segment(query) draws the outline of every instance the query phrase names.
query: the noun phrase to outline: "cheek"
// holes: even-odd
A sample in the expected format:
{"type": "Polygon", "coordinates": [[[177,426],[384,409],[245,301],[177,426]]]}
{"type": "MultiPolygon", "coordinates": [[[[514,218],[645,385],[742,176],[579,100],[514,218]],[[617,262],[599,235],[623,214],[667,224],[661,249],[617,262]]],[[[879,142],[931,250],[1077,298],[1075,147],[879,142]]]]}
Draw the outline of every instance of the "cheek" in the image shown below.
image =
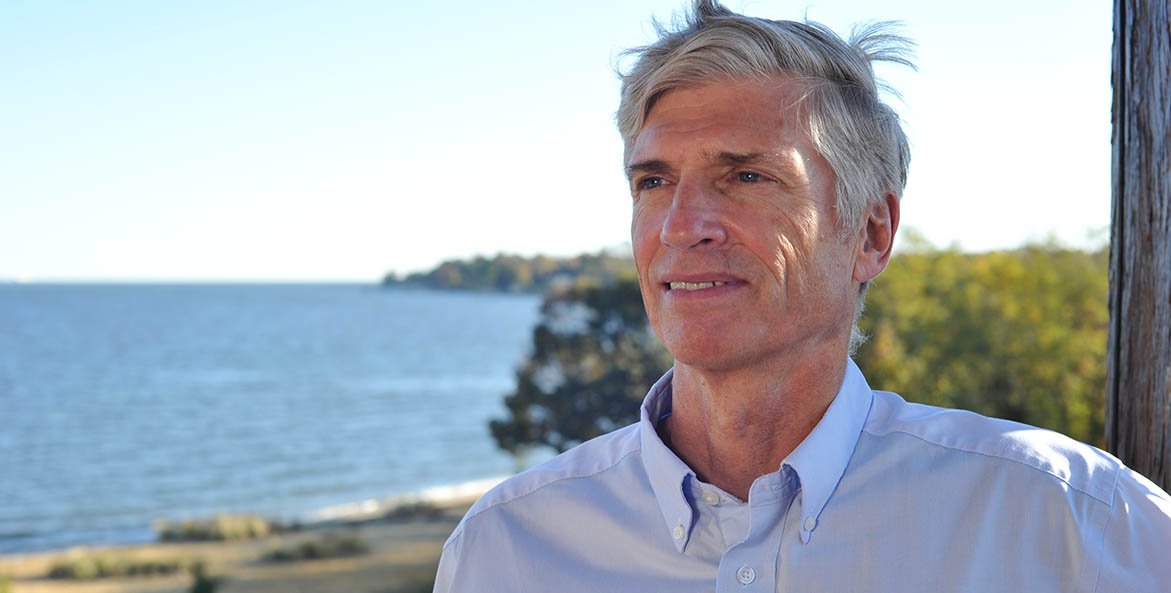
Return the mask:
{"type": "Polygon", "coordinates": [[[784,235],[780,233],[776,233],[772,244],[773,252],[773,258],[770,263],[774,273],[778,278],[783,278],[786,266],[786,262],[796,257],[792,244],[788,241],[784,235]]]}
{"type": "Polygon", "coordinates": [[[641,274],[653,256],[659,244],[661,225],[661,217],[645,208],[641,208],[636,204],[632,215],[631,232],[632,247],[634,251],[635,262],[641,274]]]}
{"type": "Polygon", "coordinates": [[[805,210],[772,212],[768,219],[768,224],[774,238],[774,244],[779,253],[788,258],[793,257],[801,257],[810,255],[821,239],[822,228],[816,213],[805,210]]]}
{"type": "Polygon", "coordinates": [[[768,266],[770,273],[781,286],[784,291],[792,297],[794,292],[799,292],[811,282],[808,277],[810,267],[815,265],[813,259],[819,257],[816,247],[818,243],[818,223],[816,218],[804,212],[780,211],[775,210],[757,218],[758,223],[749,234],[760,239],[751,249],[761,261],[768,266]]]}

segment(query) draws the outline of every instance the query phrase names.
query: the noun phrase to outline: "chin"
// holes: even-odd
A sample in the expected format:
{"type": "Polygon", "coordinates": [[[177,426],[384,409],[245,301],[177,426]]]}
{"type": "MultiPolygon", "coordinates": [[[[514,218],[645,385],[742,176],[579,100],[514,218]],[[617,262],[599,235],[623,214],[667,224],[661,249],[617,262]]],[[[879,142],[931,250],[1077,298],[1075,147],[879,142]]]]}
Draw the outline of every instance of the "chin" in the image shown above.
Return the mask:
{"type": "Polygon", "coordinates": [[[750,362],[751,358],[736,345],[719,343],[708,340],[697,343],[693,341],[688,343],[666,343],[667,348],[677,363],[693,368],[711,371],[724,371],[731,370],[745,366],[750,362]]]}
{"type": "Polygon", "coordinates": [[[745,336],[743,328],[737,328],[724,323],[710,323],[694,322],[681,323],[677,321],[666,325],[654,325],[658,337],[677,363],[698,368],[716,368],[723,367],[744,356],[746,348],[755,336],[745,336]]]}

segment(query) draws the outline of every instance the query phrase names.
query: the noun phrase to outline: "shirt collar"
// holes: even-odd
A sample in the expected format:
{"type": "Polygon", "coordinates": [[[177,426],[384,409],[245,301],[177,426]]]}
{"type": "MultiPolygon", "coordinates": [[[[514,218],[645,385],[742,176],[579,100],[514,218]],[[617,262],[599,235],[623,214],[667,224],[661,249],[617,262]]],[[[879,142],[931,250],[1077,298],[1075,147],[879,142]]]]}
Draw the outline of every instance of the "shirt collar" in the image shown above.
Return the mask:
{"type": "MultiPolygon", "coordinates": [[[[802,492],[801,540],[807,544],[820,515],[844,473],[855,448],[872,402],[872,392],[860,370],[852,360],[848,360],[845,376],[841,387],[820,421],[806,438],[784,461],[782,466],[790,466],[799,476],[802,492]]],[[[650,390],[641,408],[640,437],[643,462],[668,530],[678,551],[683,551],[690,533],[693,510],[684,493],[685,479],[695,474],[658,436],[656,426],[661,417],[671,411],[673,368],[659,379],[650,390]]]]}
{"type": "Polygon", "coordinates": [[[820,515],[841,479],[857,444],[862,429],[871,407],[873,393],[860,370],[853,360],[849,360],[841,387],[820,421],[810,433],[784,461],[781,466],[791,466],[801,480],[801,538],[803,543],[808,543],[811,533],[815,528],[820,515]]]}
{"type": "Polygon", "coordinates": [[[685,479],[695,474],[673,451],[664,444],[657,433],[656,426],[661,417],[671,411],[673,368],[656,382],[647,395],[641,408],[640,427],[640,436],[643,461],[649,480],[658,502],[669,533],[678,551],[682,553],[690,532],[693,509],[684,495],[685,479]]]}

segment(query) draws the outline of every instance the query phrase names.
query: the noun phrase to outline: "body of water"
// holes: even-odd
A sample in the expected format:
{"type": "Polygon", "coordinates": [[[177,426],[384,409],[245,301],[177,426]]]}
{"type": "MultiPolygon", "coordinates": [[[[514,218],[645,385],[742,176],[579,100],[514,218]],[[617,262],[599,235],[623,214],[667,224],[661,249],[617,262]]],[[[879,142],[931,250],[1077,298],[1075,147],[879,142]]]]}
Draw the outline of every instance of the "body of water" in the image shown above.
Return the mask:
{"type": "Polygon", "coordinates": [[[152,541],[151,521],[206,516],[219,512],[255,512],[276,518],[299,519],[338,505],[508,474],[516,470],[516,460],[497,450],[486,426],[490,418],[504,416],[502,397],[514,387],[514,370],[527,353],[540,302],[537,296],[389,290],[355,285],[0,285],[0,554],[82,545],[152,541]]]}

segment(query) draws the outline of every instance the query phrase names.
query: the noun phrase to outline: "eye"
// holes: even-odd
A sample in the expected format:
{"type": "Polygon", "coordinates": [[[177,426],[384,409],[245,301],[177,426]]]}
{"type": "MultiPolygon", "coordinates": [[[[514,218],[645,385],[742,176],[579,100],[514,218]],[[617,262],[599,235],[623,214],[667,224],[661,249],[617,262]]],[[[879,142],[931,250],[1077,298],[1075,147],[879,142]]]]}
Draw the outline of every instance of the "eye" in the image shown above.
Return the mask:
{"type": "Polygon", "coordinates": [[[737,176],[738,181],[745,183],[756,183],[762,180],[761,174],[753,172],[745,171],[743,172],[739,172],[737,176]]]}
{"type": "Polygon", "coordinates": [[[663,179],[659,177],[648,177],[638,181],[636,185],[638,190],[648,190],[660,187],[663,183],[663,179]]]}

